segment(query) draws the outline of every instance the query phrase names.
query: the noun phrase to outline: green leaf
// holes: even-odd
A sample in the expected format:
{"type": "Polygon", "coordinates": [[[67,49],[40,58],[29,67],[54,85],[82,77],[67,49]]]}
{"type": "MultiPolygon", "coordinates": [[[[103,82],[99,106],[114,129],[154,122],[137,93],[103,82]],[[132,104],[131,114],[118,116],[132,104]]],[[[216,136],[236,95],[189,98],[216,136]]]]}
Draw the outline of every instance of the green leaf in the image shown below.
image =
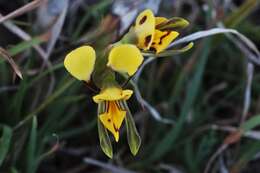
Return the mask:
{"type": "Polygon", "coordinates": [[[32,121],[32,125],[30,133],[29,142],[27,148],[27,171],[25,172],[30,173],[34,173],[36,169],[36,163],[37,165],[35,155],[36,151],[37,135],[37,118],[38,117],[34,116],[32,121]]]}
{"type": "Polygon", "coordinates": [[[8,50],[8,51],[12,57],[13,56],[16,55],[36,45],[38,45],[43,42],[45,41],[39,37],[35,37],[30,40],[26,41],[24,41],[22,42],[9,49],[8,50]]]}
{"type": "Polygon", "coordinates": [[[139,135],[136,127],[135,124],[134,120],[130,111],[126,102],[124,101],[123,103],[125,108],[127,112],[125,120],[126,124],[127,136],[128,143],[132,154],[135,155],[136,155],[140,147],[141,143],[141,139],[140,135],[139,135]]]}
{"type": "MultiPolygon", "coordinates": [[[[45,39],[41,39],[40,37],[33,37],[35,38],[30,39],[32,40],[24,41],[18,44],[7,50],[7,52],[11,55],[9,56],[14,56],[32,47],[33,46],[37,45],[45,41],[43,40],[45,39]]],[[[1,59],[0,59],[0,63],[5,62],[1,59]]]]}
{"type": "Polygon", "coordinates": [[[1,166],[8,152],[10,146],[12,134],[12,129],[9,127],[5,125],[3,127],[3,131],[2,135],[0,139],[0,166],[1,166]]]}
{"type": "Polygon", "coordinates": [[[242,129],[246,132],[254,128],[259,125],[260,125],[260,115],[256,115],[250,118],[250,119],[243,123],[245,124],[242,125],[242,129]]]}

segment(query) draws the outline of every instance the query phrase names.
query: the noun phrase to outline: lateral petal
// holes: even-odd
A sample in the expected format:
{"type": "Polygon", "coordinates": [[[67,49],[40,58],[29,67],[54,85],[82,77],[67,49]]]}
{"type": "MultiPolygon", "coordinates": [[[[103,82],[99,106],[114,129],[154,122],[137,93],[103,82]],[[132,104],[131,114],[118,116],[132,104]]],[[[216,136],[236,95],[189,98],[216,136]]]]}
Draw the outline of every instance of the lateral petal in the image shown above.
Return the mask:
{"type": "Polygon", "coordinates": [[[111,49],[110,54],[109,54],[107,66],[111,67],[114,71],[120,72],[122,73],[126,73],[130,76],[134,74],[137,70],[140,65],[141,65],[143,61],[143,57],[140,51],[135,45],[127,44],[122,44],[111,49]]]}
{"type": "Polygon", "coordinates": [[[89,81],[94,68],[96,56],[95,51],[92,47],[88,46],[82,46],[72,51],[66,56],[64,61],[64,65],[68,72],[74,77],[79,80],[88,81],[89,81]]]}
{"type": "Polygon", "coordinates": [[[134,28],[137,36],[138,42],[138,47],[142,49],[147,50],[150,48],[154,35],[155,27],[155,18],[153,12],[149,9],[147,9],[140,13],[136,19],[134,28]]]}
{"type": "Polygon", "coordinates": [[[154,52],[159,53],[166,49],[171,42],[179,35],[179,33],[175,31],[164,31],[156,30],[155,32],[155,36],[154,40],[150,49],[156,51],[154,52]]]}

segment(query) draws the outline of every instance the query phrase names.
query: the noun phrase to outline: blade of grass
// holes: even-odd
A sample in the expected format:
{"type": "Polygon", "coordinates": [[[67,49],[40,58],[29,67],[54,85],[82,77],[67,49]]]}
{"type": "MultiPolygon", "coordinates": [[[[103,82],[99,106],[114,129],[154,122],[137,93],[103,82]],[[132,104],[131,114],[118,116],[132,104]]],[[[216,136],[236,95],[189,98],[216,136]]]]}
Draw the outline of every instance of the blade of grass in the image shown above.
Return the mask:
{"type": "Polygon", "coordinates": [[[97,120],[95,119],[93,119],[93,120],[89,122],[89,123],[84,126],[76,128],[72,130],[62,131],[64,132],[59,133],[59,137],[62,139],[67,139],[71,137],[74,137],[83,133],[85,133],[90,130],[94,128],[95,127],[96,127],[97,120]]]}
{"type": "Polygon", "coordinates": [[[195,161],[195,156],[196,156],[194,152],[194,148],[193,148],[194,146],[192,145],[194,145],[192,141],[190,140],[186,143],[185,147],[184,152],[185,150],[185,155],[184,155],[188,169],[189,169],[189,172],[198,172],[198,164],[196,160],[195,161]]]}
{"type": "Polygon", "coordinates": [[[226,27],[234,27],[247,17],[257,6],[259,4],[259,0],[246,0],[243,4],[230,15],[226,18],[224,22],[226,27]]]}
{"type": "Polygon", "coordinates": [[[76,28],[72,36],[72,40],[77,40],[79,37],[84,28],[84,26],[93,13],[95,13],[95,14],[105,8],[110,4],[111,4],[112,0],[108,0],[106,1],[102,1],[99,3],[87,9],[86,8],[86,12],[85,15],[81,18],[80,22],[76,28]]]}
{"type": "Polygon", "coordinates": [[[256,115],[254,116],[248,120],[244,123],[243,124],[241,127],[244,131],[245,132],[246,132],[254,128],[259,125],[260,125],[260,115],[256,115]]]}
{"type": "MultiPolygon", "coordinates": [[[[49,113],[47,117],[46,118],[45,122],[40,129],[38,134],[41,136],[43,136],[51,134],[55,131],[59,131],[61,129],[66,129],[66,125],[70,123],[74,118],[76,114],[76,113],[81,111],[81,109],[74,109],[72,105],[81,100],[82,99],[78,100],[71,99],[66,103],[64,103],[63,96],[62,98],[52,103],[49,108],[49,113]],[[58,126],[56,122],[60,122],[58,126]],[[71,109],[68,109],[69,106],[71,106],[71,109]]],[[[76,86],[74,85],[72,88],[73,88],[76,86]]],[[[71,93],[67,93],[72,95],[71,93]]],[[[70,90],[72,90],[71,87],[70,90]]]]}
{"type": "Polygon", "coordinates": [[[2,137],[0,139],[0,168],[7,154],[11,143],[12,133],[12,129],[9,127],[5,125],[2,127],[3,129],[2,137]]]}
{"type": "Polygon", "coordinates": [[[22,126],[22,125],[26,123],[35,116],[41,112],[44,108],[50,104],[56,99],[63,93],[73,84],[75,80],[70,80],[58,89],[51,95],[38,107],[31,113],[27,115],[25,119],[21,120],[14,128],[14,130],[16,130],[22,126]]]}
{"type": "MultiPolygon", "coordinates": [[[[20,119],[23,113],[23,110],[25,110],[25,107],[23,107],[25,99],[26,99],[26,88],[28,81],[28,76],[26,75],[24,75],[23,78],[20,83],[18,87],[17,92],[16,91],[13,97],[11,97],[11,101],[10,106],[6,107],[9,109],[9,114],[13,115],[9,118],[13,121],[11,122],[18,122],[20,119]]],[[[28,59],[28,60],[25,65],[24,68],[25,71],[28,70],[32,62],[32,59],[28,59]]]]}
{"type": "Polygon", "coordinates": [[[11,56],[14,56],[32,47],[40,44],[44,42],[46,40],[44,40],[40,37],[35,37],[27,41],[24,41],[20,43],[9,49],[8,48],[8,52],[9,52],[11,56]]]}
{"type": "Polygon", "coordinates": [[[31,128],[30,135],[27,147],[27,161],[26,164],[27,162],[26,170],[27,168],[26,172],[29,173],[34,173],[36,168],[35,156],[37,144],[36,145],[37,141],[37,117],[33,117],[32,124],[31,128]]]}

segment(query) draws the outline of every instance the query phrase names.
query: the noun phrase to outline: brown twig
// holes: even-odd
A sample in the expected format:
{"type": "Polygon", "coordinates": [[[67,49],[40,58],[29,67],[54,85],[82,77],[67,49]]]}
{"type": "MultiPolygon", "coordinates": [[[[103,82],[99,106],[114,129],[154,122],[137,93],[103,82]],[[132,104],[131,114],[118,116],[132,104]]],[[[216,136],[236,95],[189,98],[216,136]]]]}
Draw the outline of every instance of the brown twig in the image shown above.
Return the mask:
{"type": "Polygon", "coordinates": [[[0,48],[0,55],[10,64],[17,76],[18,76],[22,79],[23,78],[22,75],[21,71],[12,58],[6,50],[1,47],[0,48]]]}
{"type": "Polygon", "coordinates": [[[10,19],[21,15],[38,7],[42,4],[48,1],[46,0],[35,0],[19,8],[12,12],[7,15],[0,18],[0,24],[10,19]]]}

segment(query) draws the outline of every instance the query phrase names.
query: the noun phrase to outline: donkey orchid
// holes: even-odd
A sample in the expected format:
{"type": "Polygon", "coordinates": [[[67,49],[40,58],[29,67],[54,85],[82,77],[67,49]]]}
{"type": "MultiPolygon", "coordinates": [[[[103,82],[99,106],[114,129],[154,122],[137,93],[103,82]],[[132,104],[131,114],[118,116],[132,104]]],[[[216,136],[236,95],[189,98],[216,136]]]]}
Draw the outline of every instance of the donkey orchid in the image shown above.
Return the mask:
{"type": "MultiPolygon", "coordinates": [[[[130,77],[134,75],[144,61],[143,55],[147,54],[153,56],[164,56],[159,53],[165,50],[169,45],[179,34],[176,30],[184,27],[188,25],[187,21],[181,18],[176,18],[167,19],[163,17],[154,17],[152,11],[148,9],[140,13],[136,19],[135,24],[124,36],[121,40],[102,49],[102,51],[97,53],[91,46],[87,45],[79,47],[67,54],[64,61],[64,65],[68,72],[75,78],[88,84],[91,80],[101,91],[93,97],[93,101],[98,104],[98,116],[97,120],[100,145],[104,153],[111,158],[113,157],[113,150],[108,131],[112,134],[116,142],[118,142],[120,137],[120,132],[123,122],[125,122],[129,147],[133,155],[136,155],[140,147],[141,139],[137,131],[134,120],[128,107],[127,102],[134,92],[119,85],[117,80],[114,74],[118,73],[129,79],[125,81],[129,81],[130,77]]],[[[192,46],[190,46],[178,52],[182,52],[187,50],[192,46]]],[[[166,55],[172,55],[171,52],[166,55]]]]}
{"type": "Polygon", "coordinates": [[[130,98],[134,91],[128,89],[124,90],[118,85],[111,70],[131,76],[135,73],[143,61],[143,57],[140,51],[135,45],[127,44],[119,44],[113,46],[109,52],[108,57],[98,57],[100,61],[105,61],[107,65],[102,66],[103,63],[96,64],[96,54],[94,49],[90,46],[82,46],[72,51],[65,57],[64,64],[65,67],[70,74],[77,79],[82,81],[89,82],[92,77],[99,78],[97,84],[101,89],[100,93],[94,96],[93,99],[98,105],[98,120],[100,144],[102,149],[111,159],[113,155],[111,142],[107,134],[107,130],[112,133],[116,142],[119,142],[119,132],[124,120],[126,120],[128,140],[131,152],[135,155],[137,153],[140,146],[141,140],[135,126],[131,113],[128,108],[126,101],[130,98]]]}

